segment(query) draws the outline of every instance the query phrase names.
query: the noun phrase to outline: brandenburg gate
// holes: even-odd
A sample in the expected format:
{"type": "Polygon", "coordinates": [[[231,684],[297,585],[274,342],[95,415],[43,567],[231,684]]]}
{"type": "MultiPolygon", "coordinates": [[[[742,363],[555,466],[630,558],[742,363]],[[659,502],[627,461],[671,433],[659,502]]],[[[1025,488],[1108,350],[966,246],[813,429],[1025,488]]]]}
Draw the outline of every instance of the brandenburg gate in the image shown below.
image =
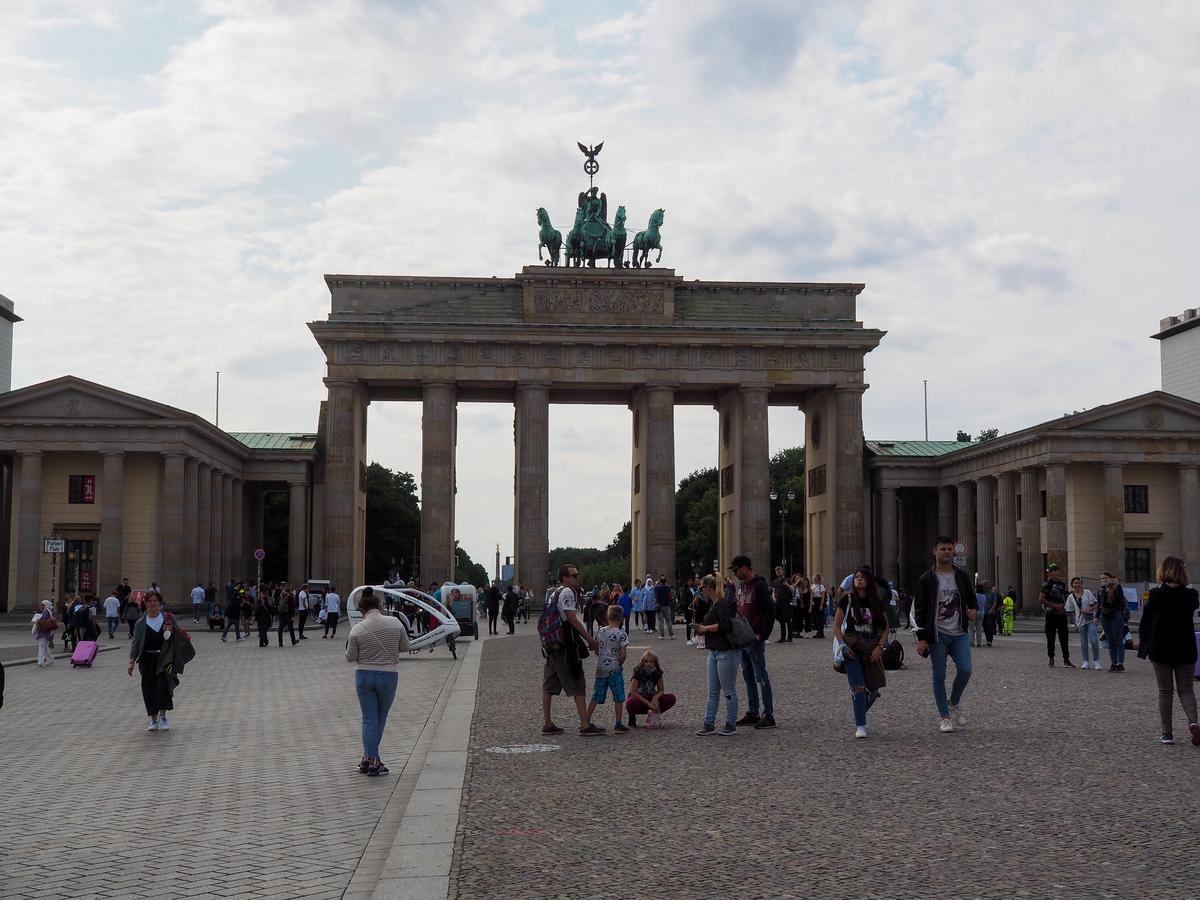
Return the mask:
{"type": "Polygon", "coordinates": [[[769,572],[770,489],[767,409],[772,405],[794,407],[805,413],[807,571],[839,578],[865,560],[862,400],[865,355],[878,345],[884,332],[865,328],[855,313],[862,284],[686,281],[671,269],[528,266],[511,278],[327,275],[332,301],[329,318],[308,324],[326,357],[328,396],[320,426],[324,484],[318,486],[314,514],[314,567],[345,589],[364,581],[366,408],[372,400],[420,400],[423,405],[421,487],[421,578],[425,582],[450,578],[455,544],[456,405],[460,400],[514,403],[516,579],[539,597],[548,579],[548,432],[550,403],[620,403],[632,410],[631,508],[633,576],[675,574],[675,489],[674,406],[710,403],[719,413],[717,440],[720,494],[719,555],[722,570],[736,553],[748,553],[760,571],[769,572]]]}

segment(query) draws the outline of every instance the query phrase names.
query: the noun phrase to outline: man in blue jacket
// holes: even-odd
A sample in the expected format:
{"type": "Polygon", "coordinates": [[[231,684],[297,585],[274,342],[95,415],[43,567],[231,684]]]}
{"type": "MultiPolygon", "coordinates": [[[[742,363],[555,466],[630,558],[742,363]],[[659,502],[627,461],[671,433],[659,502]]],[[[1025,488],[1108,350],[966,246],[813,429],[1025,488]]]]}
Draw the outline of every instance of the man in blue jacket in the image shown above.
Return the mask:
{"type": "Polygon", "coordinates": [[[945,536],[938,536],[933,547],[935,565],[918,579],[913,592],[918,655],[931,657],[934,700],[940,717],[939,730],[946,734],[967,723],[959,705],[972,671],[971,652],[968,630],[977,615],[977,603],[974,587],[966,573],[953,565],[954,540],[945,536]],[[954,658],[956,673],[950,697],[946,696],[945,681],[947,656],[954,658]]]}

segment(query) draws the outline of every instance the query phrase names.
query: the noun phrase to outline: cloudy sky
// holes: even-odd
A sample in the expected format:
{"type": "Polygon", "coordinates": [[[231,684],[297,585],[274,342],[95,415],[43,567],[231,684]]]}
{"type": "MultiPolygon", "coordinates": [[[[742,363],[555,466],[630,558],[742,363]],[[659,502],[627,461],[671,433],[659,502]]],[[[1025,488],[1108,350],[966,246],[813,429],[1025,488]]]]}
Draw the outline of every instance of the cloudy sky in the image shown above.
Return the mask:
{"type": "MultiPolygon", "coordinates": [[[[1008,431],[1159,387],[1157,320],[1196,304],[1189,262],[1195,255],[1200,119],[1200,4],[1192,2],[729,2],[560,4],[527,0],[434,3],[271,0],[135,2],[5,0],[0,10],[0,288],[26,320],[16,330],[14,387],[71,373],[211,417],[215,370],[222,371],[221,425],[231,430],[314,431],[324,362],[305,324],[329,313],[323,273],[510,275],[536,259],[536,205],[568,225],[583,161],[574,143],[605,141],[598,184],[629,209],[632,226],[658,205],[667,208],[663,263],[689,279],[863,281],[859,318],[889,334],[868,359],[865,430],[873,438],[921,438],[921,380],[929,379],[931,438],[993,426],[1008,431]]],[[[615,407],[552,407],[551,544],[604,545],[628,517],[629,411],[615,407]]],[[[462,405],[460,415],[458,535],[476,560],[511,551],[511,406],[462,405]]],[[[416,404],[374,403],[369,423],[371,459],[419,474],[416,404]]],[[[711,410],[680,408],[677,414],[677,475],[716,463],[716,416],[711,410]]],[[[802,443],[802,415],[777,408],[770,419],[773,450],[802,443]]]]}

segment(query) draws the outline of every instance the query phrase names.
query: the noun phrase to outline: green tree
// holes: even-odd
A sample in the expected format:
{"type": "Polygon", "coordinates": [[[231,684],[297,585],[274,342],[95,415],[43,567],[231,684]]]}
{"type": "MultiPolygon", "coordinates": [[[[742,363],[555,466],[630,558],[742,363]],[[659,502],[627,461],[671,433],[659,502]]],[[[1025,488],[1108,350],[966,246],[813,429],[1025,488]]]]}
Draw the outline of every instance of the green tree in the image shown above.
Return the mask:
{"type": "Polygon", "coordinates": [[[420,516],[415,480],[410,473],[394,472],[376,463],[367,466],[365,476],[366,498],[365,571],[367,582],[377,584],[385,580],[394,568],[398,569],[401,577],[410,578],[414,576],[415,554],[420,532],[420,516]]]}
{"type": "Polygon", "coordinates": [[[777,499],[771,503],[772,515],[771,538],[772,558],[770,568],[782,560],[787,558],[789,573],[804,571],[806,562],[805,555],[805,456],[803,446],[780,450],[771,459],[769,465],[771,489],[777,493],[777,499]],[[794,499],[788,499],[789,490],[794,494],[794,499]],[[786,547],[783,542],[786,533],[786,547]],[[779,515],[782,508],[784,515],[779,515]]]}
{"type": "Polygon", "coordinates": [[[470,583],[478,588],[487,586],[491,580],[485,567],[473,561],[468,552],[460,546],[458,541],[455,541],[457,562],[455,575],[456,583],[470,583]]]}
{"type": "Polygon", "coordinates": [[[695,471],[682,480],[676,493],[676,557],[675,564],[677,577],[687,577],[694,573],[702,575],[711,571],[712,561],[718,555],[718,535],[719,501],[717,471],[715,467],[695,471]]]}

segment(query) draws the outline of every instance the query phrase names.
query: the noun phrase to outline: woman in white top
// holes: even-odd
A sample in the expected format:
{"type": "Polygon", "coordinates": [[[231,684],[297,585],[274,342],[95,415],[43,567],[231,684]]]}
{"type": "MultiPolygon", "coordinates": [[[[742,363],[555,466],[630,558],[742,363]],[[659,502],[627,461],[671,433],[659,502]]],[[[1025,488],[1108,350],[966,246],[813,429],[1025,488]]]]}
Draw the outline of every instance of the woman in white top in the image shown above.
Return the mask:
{"type": "Polygon", "coordinates": [[[1067,605],[1073,600],[1076,608],[1076,624],[1080,636],[1084,671],[1091,667],[1098,671],[1102,668],[1100,660],[1097,624],[1098,601],[1092,592],[1084,587],[1081,578],[1077,576],[1071,579],[1071,590],[1067,605]]]}
{"type": "Polygon", "coordinates": [[[386,775],[389,771],[380,758],[379,747],[389,711],[397,691],[399,658],[408,648],[408,635],[399,619],[380,612],[381,603],[371,587],[365,587],[357,604],[364,618],[352,628],[346,648],[346,659],[356,664],[355,687],[361,710],[363,754],[357,771],[372,776],[386,775]]]}

